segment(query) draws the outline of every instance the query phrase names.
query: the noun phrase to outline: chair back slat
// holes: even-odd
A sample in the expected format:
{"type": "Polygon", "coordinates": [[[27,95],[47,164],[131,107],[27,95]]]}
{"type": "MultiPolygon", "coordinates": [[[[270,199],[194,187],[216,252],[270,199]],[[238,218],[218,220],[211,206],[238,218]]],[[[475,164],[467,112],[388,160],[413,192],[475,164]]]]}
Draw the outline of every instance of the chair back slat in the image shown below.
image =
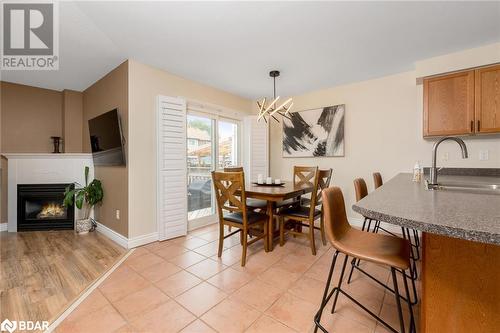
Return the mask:
{"type": "Polygon", "coordinates": [[[363,178],[358,178],[354,180],[354,184],[356,195],[356,201],[359,201],[368,195],[367,187],[366,183],[363,178]]]}

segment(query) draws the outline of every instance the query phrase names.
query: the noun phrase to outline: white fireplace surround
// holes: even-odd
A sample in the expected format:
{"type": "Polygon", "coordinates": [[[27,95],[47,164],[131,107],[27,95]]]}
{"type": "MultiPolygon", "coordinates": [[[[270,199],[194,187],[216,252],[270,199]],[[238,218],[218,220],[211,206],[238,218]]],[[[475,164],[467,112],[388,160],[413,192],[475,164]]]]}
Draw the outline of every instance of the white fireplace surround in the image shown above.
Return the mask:
{"type": "MultiPolygon", "coordinates": [[[[89,180],[93,179],[94,173],[92,154],[71,153],[65,154],[32,154],[28,153],[12,154],[7,153],[2,155],[8,159],[8,189],[7,193],[8,207],[8,224],[7,228],[9,232],[17,232],[17,184],[43,184],[70,183],[77,182],[84,185],[84,169],[86,165],[90,168],[89,175],[89,180]]],[[[78,215],[77,209],[75,210],[75,219],[78,215]]]]}

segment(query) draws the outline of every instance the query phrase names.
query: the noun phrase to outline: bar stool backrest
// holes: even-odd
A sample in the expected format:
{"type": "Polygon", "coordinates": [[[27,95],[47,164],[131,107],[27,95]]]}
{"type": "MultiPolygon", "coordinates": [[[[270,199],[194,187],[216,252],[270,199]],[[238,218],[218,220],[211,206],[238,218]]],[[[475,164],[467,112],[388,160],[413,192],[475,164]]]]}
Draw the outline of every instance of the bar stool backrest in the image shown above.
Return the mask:
{"type": "Polygon", "coordinates": [[[363,178],[358,178],[354,180],[354,184],[356,196],[356,201],[359,201],[368,195],[367,187],[366,183],[363,178]]]}
{"type": "Polygon", "coordinates": [[[322,191],[322,196],[324,216],[324,220],[327,237],[332,245],[336,248],[343,247],[336,243],[341,239],[351,228],[347,218],[344,199],[341,188],[333,186],[322,191]]]}
{"type": "Polygon", "coordinates": [[[374,188],[376,189],[383,185],[383,182],[381,174],[379,172],[375,172],[374,174],[373,172],[374,188]]]}

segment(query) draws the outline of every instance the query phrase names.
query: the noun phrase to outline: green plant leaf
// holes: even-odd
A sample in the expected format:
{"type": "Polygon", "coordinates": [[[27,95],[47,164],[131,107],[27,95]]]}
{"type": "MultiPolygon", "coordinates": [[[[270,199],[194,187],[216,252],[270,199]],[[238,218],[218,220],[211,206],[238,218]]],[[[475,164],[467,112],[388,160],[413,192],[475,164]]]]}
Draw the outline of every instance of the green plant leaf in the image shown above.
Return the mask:
{"type": "Polygon", "coordinates": [[[81,190],[77,190],[77,192],[75,200],[75,204],[78,209],[82,209],[83,205],[83,202],[85,198],[85,189],[81,190]]]}
{"type": "Polygon", "coordinates": [[[88,166],[85,166],[84,175],[85,173],[85,185],[88,186],[88,182],[89,168],[88,166]]]}
{"type": "Polygon", "coordinates": [[[86,199],[87,203],[93,206],[94,205],[102,201],[104,195],[101,183],[99,180],[94,179],[87,187],[86,195],[86,199]]]}
{"type": "Polygon", "coordinates": [[[76,190],[72,189],[68,186],[65,191],[64,196],[63,206],[66,207],[71,206],[73,205],[73,201],[75,194],[76,190]]]}

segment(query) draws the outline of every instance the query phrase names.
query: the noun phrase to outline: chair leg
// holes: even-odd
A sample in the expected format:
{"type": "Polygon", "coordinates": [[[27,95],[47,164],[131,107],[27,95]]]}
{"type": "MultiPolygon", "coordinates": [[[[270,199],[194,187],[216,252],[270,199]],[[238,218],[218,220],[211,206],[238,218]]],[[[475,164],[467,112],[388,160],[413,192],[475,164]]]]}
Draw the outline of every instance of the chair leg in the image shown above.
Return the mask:
{"type": "Polygon", "coordinates": [[[341,286],[343,279],[347,262],[348,258],[348,257],[346,254],[345,257],[342,268],[338,283],[337,288],[337,292],[336,292],[332,307],[331,313],[333,314],[335,310],[338,298],[338,296],[340,292],[341,286]]]}
{"type": "Polygon", "coordinates": [[[372,219],[368,219],[367,233],[368,232],[370,232],[371,222],[372,224],[372,219]]]}
{"type": "Polygon", "coordinates": [[[323,295],[320,307],[314,319],[315,325],[314,333],[317,333],[318,327],[319,324],[320,326],[320,322],[323,310],[326,305],[327,301],[328,293],[336,262],[339,252],[340,251],[336,251],[332,259],[332,263],[329,272],[323,295]]]}
{"type": "Polygon", "coordinates": [[[347,282],[349,284],[350,284],[352,277],[353,272],[354,270],[354,266],[355,266],[357,261],[355,257],[354,259],[352,259],[350,272],[349,275],[347,282]]]}
{"type": "Polygon", "coordinates": [[[247,231],[246,229],[242,229],[243,239],[243,249],[242,253],[241,266],[245,266],[246,262],[247,246],[248,239],[247,238],[247,231]]]}
{"type": "Polygon", "coordinates": [[[320,230],[323,246],[326,246],[326,239],[324,223],[324,216],[322,211],[320,219],[320,230]]]}
{"type": "Polygon", "coordinates": [[[263,226],[264,230],[264,248],[265,252],[269,252],[268,235],[268,222],[266,221],[263,226]]]}
{"type": "Polygon", "coordinates": [[[221,223],[218,225],[220,226],[219,231],[219,235],[218,252],[218,257],[221,257],[223,248],[224,234],[224,225],[225,224],[221,223]]]}
{"type": "Polygon", "coordinates": [[[309,227],[309,234],[310,244],[311,250],[313,255],[316,255],[315,239],[314,234],[314,221],[311,221],[309,227]]]}
{"type": "Polygon", "coordinates": [[[394,293],[395,295],[399,318],[401,330],[401,333],[405,332],[403,315],[402,310],[400,296],[399,294],[397,280],[396,271],[394,267],[391,267],[391,270],[394,287],[394,293]]]}
{"type": "Polygon", "coordinates": [[[410,333],[416,332],[416,329],[414,316],[412,307],[412,303],[410,299],[410,294],[408,286],[407,277],[405,271],[403,271],[403,279],[404,285],[407,301],[408,308],[410,313],[410,333]]]}
{"type": "MultiPolygon", "coordinates": [[[[279,223],[280,241],[280,246],[283,246],[284,244],[284,219],[283,217],[279,217],[279,223]]],[[[268,236],[269,238],[269,235],[268,236]]]]}

